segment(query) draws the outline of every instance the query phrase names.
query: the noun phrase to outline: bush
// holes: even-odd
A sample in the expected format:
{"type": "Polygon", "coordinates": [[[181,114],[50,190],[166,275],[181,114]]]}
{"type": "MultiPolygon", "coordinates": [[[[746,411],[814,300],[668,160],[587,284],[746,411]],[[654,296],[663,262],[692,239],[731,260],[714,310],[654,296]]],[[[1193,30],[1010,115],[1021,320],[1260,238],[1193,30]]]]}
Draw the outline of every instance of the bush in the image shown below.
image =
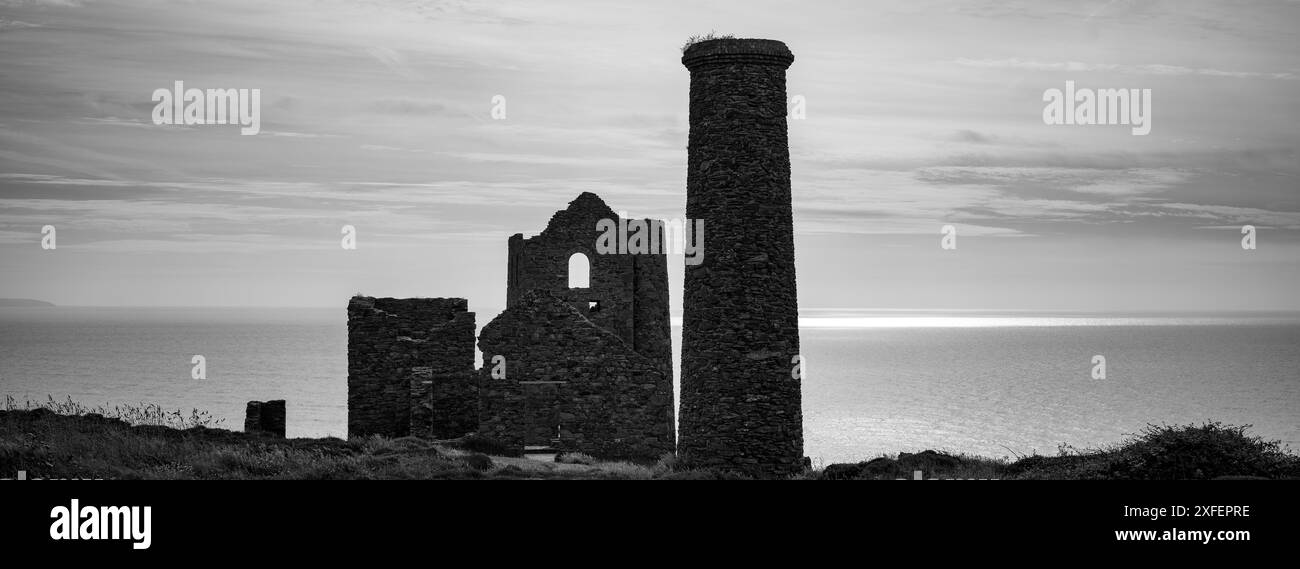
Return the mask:
{"type": "Polygon", "coordinates": [[[932,450],[925,450],[918,453],[899,453],[896,458],[880,457],[854,464],[831,464],[822,471],[821,479],[830,480],[875,479],[913,479],[915,471],[921,471],[923,478],[975,479],[999,478],[1002,470],[1005,466],[1001,461],[964,455],[954,455],[932,450]]]}
{"type": "Polygon", "coordinates": [[[561,452],[556,455],[554,459],[555,463],[570,464],[593,465],[598,462],[595,458],[586,454],[577,452],[561,452]]]}
{"type": "Polygon", "coordinates": [[[1131,479],[1206,479],[1227,476],[1294,477],[1300,474],[1297,468],[1299,459],[1282,451],[1279,441],[1269,441],[1244,433],[1251,425],[1235,426],[1214,422],[1208,422],[1198,426],[1149,425],[1113,453],[1110,470],[1112,477],[1131,479]]]}
{"type": "Polygon", "coordinates": [[[652,469],[656,475],[663,475],[671,473],[676,470],[678,461],[675,453],[671,452],[667,452],[661,455],[661,456],[652,469]]]}
{"type": "Polygon", "coordinates": [[[1266,441],[1259,437],[1246,434],[1251,425],[1235,426],[1214,422],[1208,422],[1201,425],[1149,425],[1140,432],[1129,436],[1123,443],[1100,449],[1080,450],[1063,445],[1057,457],[1034,456],[1023,458],[1008,466],[1007,472],[1019,478],[1070,479],[1121,479],[1142,480],[1205,479],[1230,477],[1300,478],[1300,458],[1282,449],[1279,441],[1266,441]]]}
{"type": "Polygon", "coordinates": [[[486,471],[493,468],[494,464],[490,457],[481,453],[471,453],[458,458],[468,467],[477,471],[486,471]]]}

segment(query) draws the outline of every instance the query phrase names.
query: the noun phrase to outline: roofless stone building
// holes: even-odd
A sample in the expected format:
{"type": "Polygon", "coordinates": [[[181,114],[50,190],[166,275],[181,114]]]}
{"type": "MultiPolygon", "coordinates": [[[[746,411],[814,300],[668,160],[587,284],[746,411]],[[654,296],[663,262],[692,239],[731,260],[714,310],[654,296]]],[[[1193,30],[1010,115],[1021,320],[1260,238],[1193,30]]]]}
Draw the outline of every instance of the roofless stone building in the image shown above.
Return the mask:
{"type": "Polygon", "coordinates": [[[518,233],[508,240],[507,309],[485,326],[477,340],[485,365],[474,371],[475,319],[465,299],[443,298],[402,299],[354,297],[349,304],[349,435],[418,436],[447,439],[477,432],[522,453],[528,447],[580,452],[603,458],[655,459],[675,448],[674,405],[666,256],[662,252],[599,254],[596,248],[599,221],[622,221],[596,194],[584,192],[554,215],[543,232],[529,239],[518,233]],[[574,269],[585,271],[580,286],[574,286],[574,269]]]}
{"type": "Polygon", "coordinates": [[[661,253],[601,254],[595,249],[602,219],[619,224],[621,219],[594,193],[584,192],[551,219],[544,231],[530,239],[517,234],[510,238],[506,311],[484,327],[478,342],[485,362],[480,374],[480,432],[512,447],[547,446],[610,458],[655,458],[674,449],[674,404],[666,255],[661,253]],[[573,286],[574,255],[586,258],[575,267],[590,267],[586,286],[573,286]],[[496,354],[504,357],[506,377],[494,377],[491,361],[496,354]]]}

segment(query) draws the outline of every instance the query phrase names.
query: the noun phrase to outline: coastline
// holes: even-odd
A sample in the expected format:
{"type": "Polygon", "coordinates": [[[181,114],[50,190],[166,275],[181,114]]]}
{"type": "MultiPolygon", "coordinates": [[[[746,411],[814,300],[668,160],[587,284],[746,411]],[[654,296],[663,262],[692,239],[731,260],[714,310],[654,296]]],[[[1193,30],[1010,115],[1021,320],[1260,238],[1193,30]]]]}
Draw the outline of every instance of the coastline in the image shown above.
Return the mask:
{"type": "MultiPolygon", "coordinates": [[[[491,446],[476,437],[438,441],[410,437],[322,438],[286,439],[201,426],[180,429],[156,425],[134,425],[98,414],[69,415],[38,409],[0,411],[0,478],[53,479],[612,479],[616,480],[743,479],[738,473],[693,468],[669,454],[654,463],[598,461],[582,455],[560,456],[558,462],[490,454],[491,446]]],[[[1300,457],[1246,432],[1246,428],[1208,423],[1201,425],[1151,427],[1128,440],[1091,450],[1074,450],[1054,456],[1018,456],[1014,461],[927,451],[876,457],[856,463],[832,464],[788,477],[809,480],[885,479],[1164,480],[1187,479],[1300,479],[1300,457]]]]}

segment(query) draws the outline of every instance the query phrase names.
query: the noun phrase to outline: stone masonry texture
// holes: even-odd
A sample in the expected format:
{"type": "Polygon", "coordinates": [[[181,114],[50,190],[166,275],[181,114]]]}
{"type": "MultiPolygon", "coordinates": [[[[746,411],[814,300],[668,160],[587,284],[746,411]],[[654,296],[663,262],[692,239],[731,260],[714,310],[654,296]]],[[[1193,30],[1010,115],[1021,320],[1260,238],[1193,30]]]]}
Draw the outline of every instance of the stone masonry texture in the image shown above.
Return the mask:
{"type": "Polygon", "coordinates": [[[284,438],[286,434],[286,400],[272,400],[263,402],[257,401],[249,401],[246,406],[246,414],[244,428],[245,432],[253,433],[255,432],[266,433],[279,438],[284,438]]]}
{"type": "Polygon", "coordinates": [[[507,311],[513,326],[524,326],[518,333],[506,331],[496,319],[487,326],[479,342],[486,368],[494,355],[507,355],[508,381],[492,380],[490,373],[481,373],[480,433],[514,446],[556,446],[605,458],[652,458],[674,450],[673,367],[670,328],[665,231],[646,220],[647,235],[655,237],[660,247],[654,252],[597,252],[598,224],[605,219],[617,225],[623,220],[595,194],[585,191],[553,216],[542,233],[528,239],[517,233],[508,240],[507,311]],[[569,288],[569,258],[577,252],[586,256],[590,266],[588,288],[569,288]],[[547,336],[533,321],[518,314],[520,307],[554,314],[574,330],[559,329],[556,323],[546,323],[547,336]],[[601,336],[592,354],[575,355],[575,334],[601,336]],[[635,388],[619,383],[644,373],[636,368],[647,361],[659,374],[634,380],[653,387],[635,388]],[[526,353],[530,368],[521,374],[508,355],[526,353]],[[576,378],[570,383],[521,379],[528,377],[570,377],[576,378]],[[618,406],[588,411],[591,401],[617,402],[618,406]],[[561,302],[582,318],[571,318],[567,311],[554,312],[553,302],[561,302]],[[645,360],[618,354],[628,349],[645,360]],[[552,352],[568,354],[559,359],[547,359],[552,352]],[[612,344],[597,331],[621,340],[612,344]],[[608,376],[589,376],[595,368],[608,376]],[[593,367],[592,361],[601,361],[603,367],[593,367]],[[581,362],[583,371],[570,369],[581,362]]]}
{"type": "Polygon", "coordinates": [[[612,331],[596,324],[571,304],[550,291],[538,289],[527,292],[482,330],[478,342],[486,363],[480,371],[480,435],[497,440],[520,453],[525,445],[543,443],[562,451],[580,452],[603,458],[654,459],[674,449],[672,376],[612,331]],[[501,355],[506,359],[505,378],[492,378],[491,355],[501,355]],[[555,421],[553,434],[550,425],[528,424],[534,420],[555,421]]]}
{"type": "Polygon", "coordinates": [[[642,354],[654,360],[669,374],[672,367],[666,254],[598,254],[595,247],[598,236],[597,223],[606,218],[618,223],[620,217],[595,194],[585,191],[572,201],[567,208],[555,213],[543,232],[529,239],[518,233],[508,240],[507,306],[515,305],[529,290],[545,290],[568,303],[594,323],[613,332],[642,354]],[[583,253],[590,263],[590,286],[586,288],[568,288],[569,258],[575,253],[583,253]]]}
{"type": "Polygon", "coordinates": [[[685,269],[679,454],[690,465],[735,470],[758,476],[781,476],[799,471],[804,465],[800,381],[792,376],[792,358],[800,353],[796,294],[785,74],[794,57],[782,42],[757,39],[717,39],[688,46],[681,60],[690,73],[688,164],[686,213],[688,220],[704,219],[704,262],[685,269]]]}
{"type": "Polygon", "coordinates": [[[488,325],[479,341],[485,367],[474,373],[474,318],[464,299],[434,298],[406,299],[354,297],[349,304],[349,436],[381,435],[453,438],[476,432],[522,450],[524,446],[554,446],[606,458],[654,459],[675,448],[672,350],[664,230],[648,225],[662,248],[653,252],[597,252],[598,223],[607,219],[617,226],[621,220],[597,195],[585,191],[554,215],[543,232],[529,239],[518,233],[508,240],[507,310],[488,325]],[[569,258],[579,252],[589,259],[589,287],[569,288],[569,258]],[[507,378],[492,379],[493,357],[506,356],[507,378]]]}
{"type": "Polygon", "coordinates": [[[356,296],[348,304],[348,437],[377,434],[392,437],[413,435],[431,438],[453,438],[477,431],[477,392],[474,372],[475,320],[465,298],[422,298],[400,299],[356,296]]]}

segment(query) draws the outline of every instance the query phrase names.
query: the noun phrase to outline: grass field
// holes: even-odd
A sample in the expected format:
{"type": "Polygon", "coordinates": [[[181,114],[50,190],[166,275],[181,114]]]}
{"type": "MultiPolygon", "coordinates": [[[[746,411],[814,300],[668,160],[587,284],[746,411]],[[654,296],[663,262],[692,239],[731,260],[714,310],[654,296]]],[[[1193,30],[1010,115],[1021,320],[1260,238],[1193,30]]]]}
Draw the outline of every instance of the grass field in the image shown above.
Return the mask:
{"type": "MultiPolygon", "coordinates": [[[[430,441],[417,438],[281,439],[212,427],[219,424],[202,412],[165,412],[156,406],[88,408],[69,401],[17,406],[11,399],[0,412],[0,477],[9,478],[24,470],[28,478],[188,479],[726,479],[745,478],[733,473],[683,468],[671,454],[654,463],[604,462],[585,455],[561,455],[552,462],[496,454],[491,441],[470,437],[452,441],[430,441]]],[[[1133,479],[1300,478],[1300,458],[1275,443],[1250,435],[1247,427],[1209,423],[1201,425],[1151,426],[1121,442],[1090,450],[1063,448],[1057,456],[1026,456],[1011,460],[946,454],[928,451],[879,457],[854,464],[834,464],[793,477],[799,479],[892,479],[921,477],[925,479],[1133,479]]]]}

